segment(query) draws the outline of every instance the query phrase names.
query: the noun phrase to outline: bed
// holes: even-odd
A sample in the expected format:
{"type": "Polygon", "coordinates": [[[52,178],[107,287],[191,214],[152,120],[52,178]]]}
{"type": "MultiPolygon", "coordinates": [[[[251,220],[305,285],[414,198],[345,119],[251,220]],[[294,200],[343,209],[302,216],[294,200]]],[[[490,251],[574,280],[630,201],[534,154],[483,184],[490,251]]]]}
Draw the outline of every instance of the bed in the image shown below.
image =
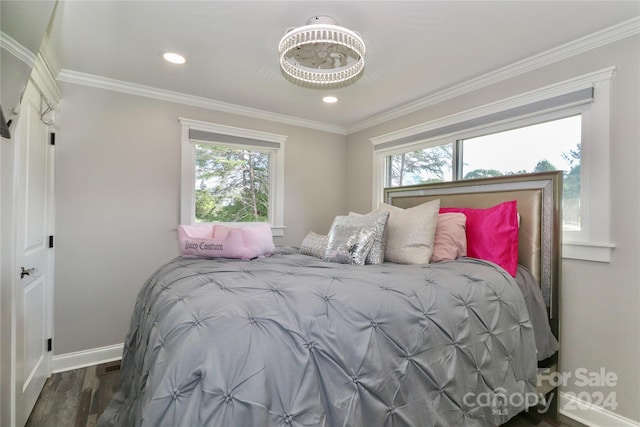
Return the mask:
{"type": "MultiPolygon", "coordinates": [[[[468,257],[437,263],[405,265],[387,261],[367,266],[331,262],[301,253],[298,247],[277,247],[272,255],[249,260],[178,257],[157,269],[140,291],[124,346],[121,388],[99,420],[98,426],[203,426],[226,427],[307,426],[488,426],[503,424],[518,413],[538,404],[538,363],[555,356],[539,358],[534,326],[522,291],[513,276],[494,262],[468,257]]],[[[438,199],[441,207],[490,207],[505,201],[517,200],[519,218],[518,269],[526,268],[544,306],[546,326],[558,337],[559,313],[559,202],[561,172],[386,189],[385,202],[405,210],[438,199]]]]}

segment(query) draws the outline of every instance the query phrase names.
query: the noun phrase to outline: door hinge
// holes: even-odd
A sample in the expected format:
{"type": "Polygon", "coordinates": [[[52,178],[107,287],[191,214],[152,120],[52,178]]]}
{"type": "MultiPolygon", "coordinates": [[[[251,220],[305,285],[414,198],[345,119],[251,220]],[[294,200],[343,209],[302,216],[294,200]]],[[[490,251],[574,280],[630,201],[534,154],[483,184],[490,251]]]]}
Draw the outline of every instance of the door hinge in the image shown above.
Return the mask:
{"type": "Polygon", "coordinates": [[[52,235],[49,236],[49,241],[48,246],[49,248],[53,248],[54,246],[54,236],[52,235]]]}
{"type": "Polygon", "coordinates": [[[55,134],[56,133],[52,132],[50,134],[50,145],[54,146],[55,144],[55,134]]]}
{"type": "Polygon", "coordinates": [[[47,352],[53,351],[52,350],[52,338],[49,338],[47,341],[47,352]]]}

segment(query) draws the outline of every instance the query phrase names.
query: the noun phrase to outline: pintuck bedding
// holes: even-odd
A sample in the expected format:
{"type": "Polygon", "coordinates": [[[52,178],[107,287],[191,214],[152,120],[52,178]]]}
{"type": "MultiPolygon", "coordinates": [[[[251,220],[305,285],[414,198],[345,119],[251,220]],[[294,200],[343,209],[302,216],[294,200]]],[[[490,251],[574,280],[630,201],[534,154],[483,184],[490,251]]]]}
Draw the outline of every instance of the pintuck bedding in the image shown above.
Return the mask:
{"type": "Polygon", "coordinates": [[[435,264],[417,265],[382,264],[361,266],[331,263],[299,253],[298,248],[277,248],[273,256],[251,260],[176,258],[155,272],[140,291],[124,347],[121,388],[99,421],[98,426],[190,426],[197,427],[330,426],[376,427],[389,426],[486,426],[502,424],[532,403],[529,397],[535,396],[537,359],[534,334],[522,294],[511,275],[489,262],[468,258],[435,264]]]}

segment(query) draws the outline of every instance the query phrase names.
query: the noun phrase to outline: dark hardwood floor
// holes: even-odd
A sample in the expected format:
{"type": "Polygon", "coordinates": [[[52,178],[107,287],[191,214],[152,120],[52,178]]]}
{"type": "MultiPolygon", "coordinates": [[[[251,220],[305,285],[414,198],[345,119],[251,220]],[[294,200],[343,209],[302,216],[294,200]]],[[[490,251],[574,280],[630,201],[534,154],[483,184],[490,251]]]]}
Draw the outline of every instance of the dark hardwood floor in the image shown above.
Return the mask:
{"type": "MultiPolygon", "coordinates": [[[[118,390],[120,381],[120,362],[118,361],[55,374],[46,381],[42,392],[25,427],[93,427],[111,399],[112,394],[118,390]]],[[[559,420],[547,419],[531,414],[519,414],[502,427],[585,427],[580,424],[561,415],[559,420]]]]}
{"type": "Polygon", "coordinates": [[[98,419],[110,401],[112,394],[118,390],[120,382],[120,361],[118,361],[60,373],[52,375],[46,382],[25,427],[94,427],[98,419]]]}

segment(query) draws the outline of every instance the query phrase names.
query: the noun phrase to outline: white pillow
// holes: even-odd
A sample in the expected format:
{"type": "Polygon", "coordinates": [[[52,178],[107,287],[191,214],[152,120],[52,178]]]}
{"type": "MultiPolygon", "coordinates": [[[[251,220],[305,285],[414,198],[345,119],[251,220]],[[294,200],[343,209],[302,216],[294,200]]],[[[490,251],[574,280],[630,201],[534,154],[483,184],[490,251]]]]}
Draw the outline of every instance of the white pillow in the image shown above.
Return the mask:
{"type": "Polygon", "coordinates": [[[403,209],[381,202],[377,212],[389,212],[389,217],[387,223],[387,232],[385,252],[385,261],[403,264],[428,264],[433,253],[435,235],[440,204],[440,200],[438,199],[407,209],[403,209]]]}

